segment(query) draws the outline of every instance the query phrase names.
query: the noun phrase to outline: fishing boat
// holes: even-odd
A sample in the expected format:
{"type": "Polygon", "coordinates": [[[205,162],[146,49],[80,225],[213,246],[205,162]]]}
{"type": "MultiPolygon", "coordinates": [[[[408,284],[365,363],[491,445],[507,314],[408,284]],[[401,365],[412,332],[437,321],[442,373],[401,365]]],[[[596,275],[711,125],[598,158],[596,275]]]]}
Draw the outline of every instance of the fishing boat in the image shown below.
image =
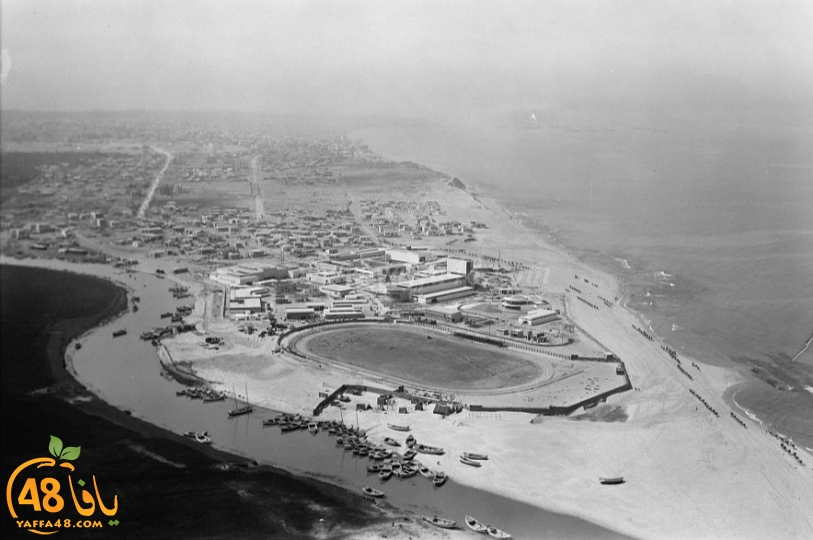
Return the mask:
{"type": "Polygon", "coordinates": [[[414,435],[410,434],[407,438],[405,443],[407,447],[411,448],[415,445],[416,441],[414,435]]]}
{"type": "Polygon", "coordinates": [[[427,467],[423,465],[419,465],[418,468],[418,472],[423,476],[427,478],[433,478],[435,477],[435,473],[427,467]]]}
{"type": "Polygon", "coordinates": [[[205,434],[196,434],[195,436],[195,440],[200,443],[203,444],[211,444],[211,439],[205,434]]]}
{"type": "Polygon", "coordinates": [[[399,447],[400,443],[396,440],[389,437],[384,437],[384,442],[389,445],[399,447]]]}
{"type": "Polygon", "coordinates": [[[262,421],[263,426],[270,426],[277,425],[280,421],[276,418],[269,418],[271,419],[266,419],[262,421]]]}
{"type": "Polygon", "coordinates": [[[391,470],[390,470],[383,469],[379,471],[379,478],[384,481],[385,481],[391,478],[392,474],[393,474],[391,470]]]}
{"type": "Polygon", "coordinates": [[[165,312],[160,315],[160,318],[168,318],[172,317],[173,313],[169,312],[165,312]]]}
{"type": "Polygon", "coordinates": [[[399,431],[406,432],[410,431],[410,426],[408,425],[404,425],[388,424],[388,427],[393,430],[399,431]]]}
{"type": "Polygon", "coordinates": [[[208,432],[207,431],[199,432],[192,431],[188,431],[181,434],[184,436],[190,438],[195,438],[199,435],[208,436],[208,432]]]}
{"type": "Polygon", "coordinates": [[[377,474],[378,473],[382,470],[380,465],[376,464],[372,464],[367,466],[367,472],[369,473],[373,473],[377,474]]]}
{"type": "Polygon", "coordinates": [[[253,412],[253,407],[248,403],[247,399],[247,385],[246,387],[246,402],[244,406],[239,406],[236,397],[236,392],[234,395],[235,408],[229,411],[228,414],[231,418],[232,417],[243,415],[253,412]]]}
{"type": "Polygon", "coordinates": [[[432,481],[435,487],[439,487],[443,485],[446,481],[448,477],[447,476],[445,472],[441,471],[440,471],[435,474],[435,475],[432,481]]]}
{"type": "Polygon", "coordinates": [[[380,498],[384,497],[384,493],[383,492],[371,487],[365,486],[363,488],[362,486],[362,491],[365,495],[376,498],[380,498]]]}
{"type": "Polygon", "coordinates": [[[408,467],[403,467],[396,473],[395,473],[398,477],[403,479],[405,478],[409,478],[416,475],[418,471],[414,468],[408,467]]]}
{"type": "Polygon", "coordinates": [[[215,393],[208,395],[203,398],[203,401],[207,403],[210,402],[224,401],[225,399],[225,395],[221,393],[215,393]]]}
{"type": "Polygon", "coordinates": [[[311,433],[316,434],[318,431],[318,426],[315,422],[311,422],[307,424],[307,428],[311,433]]]}
{"type": "Polygon", "coordinates": [[[512,539],[511,535],[495,527],[489,526],[487,529],[487,534],[492,537],[504,540],[512,539]]]}
{"type": "Polygon", "coordinates": [[[417,452],[427,454],[441,455],[445,453],[443,449],[439,447],[433,447],[425,445],[419,444],[415,444],[414,448],[417,452]]]}
{"type": "Polygon", "coordinates": [[[471,516],[467,515],[465,517],[465,522],[468,527],[475,532],[480,533],[486,534],[487,532],[488,526],[480,522],[471,516]]]}
{"type": "Polygon", "coordinates": [[[281,432],[286,432],[293,431],[299,429],[299,427],[297,423],[281,423],[280,426],[281,432]]]}
{"type": "Polygon", "coordinates": [[[489,459],[488,455],[473,453],[465,452],[461,455],[464,457],[471,460],[487,460],[489,459]]]}
{"type": "Polygon", "coordinates": [[[414,459],[414,458],[417,454],[418,453],[411,449],[404,453],[403,459],[408,461],[414,459]]]}
{"type": "Polygon", "coordinates": [[[118,337],[125,335],[127,333],[126,329],[119,329],[121,330],[114,331],[112,334],[113,338],[118,337]]]}
{"type": "Polygon", "coordinates": [[[439,518],[436,516],[431,517],[424,516],[422,519],[427,522],[438,527],[446,529],[452,529],[456,528],[456,521],[443,518],[439,518]]]}
{"type": "Polygon", "coordinates": [[[604,485],[616,485],[625,483],[625,481],[623,477],[613,477],[609,478],[599,478],[600,483],[604,485]]]}
{"type": "Polygon", "coordinates": [[[475,467],[478,468],[482,466],[479,462],[460,456],[459,461],[460,459],[460,462],[469,466],[475,467]]]}

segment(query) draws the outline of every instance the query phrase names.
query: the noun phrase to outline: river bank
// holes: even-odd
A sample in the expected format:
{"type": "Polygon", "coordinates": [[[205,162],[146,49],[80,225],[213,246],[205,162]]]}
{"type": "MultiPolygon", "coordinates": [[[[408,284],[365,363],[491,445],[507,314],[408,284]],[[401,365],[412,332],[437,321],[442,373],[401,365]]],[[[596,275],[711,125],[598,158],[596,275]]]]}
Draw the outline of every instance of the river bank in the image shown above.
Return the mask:
{"type": "MultiPolygon", "coordinates": [[[[82,274],[106,274],[99,269],[79,268],[54,261],[16,261],[4,259],[0,264],[3,274],[3,431],[15,441],[4,446],[2,464],[4,475],[29,458],[46,453],[51,433],[82,446],[82,459],[91,465],[105,486],[116,493],[120,501],[117,536],[132,538],[164,536],[226,538],[363,538],[424,536],[438,533],[404,514],[365,503],[362,498],[335,486],[293,476],[284,471],[266,466],[252,467],[245,458],[200,445],[139,419],[99,399],[73,378],[65,363],[66,348],[124,312],[128,304],[124,288],[82,274]],[[47,313],[22,304],[42,295],[50,300],[47,313]],[[75,294],[66,300],[60,297],[60,290],[75,294]],[[89,297],[99,296],[99,302],[89,302],[89,297]],[[27,264],[23,269],[13,263],[27,264]],[[73,272],[63,274],[57,268],[73,272]],[[53,303],[60,304],[55,313],[53,303]]],[[[4,538],[31,536],[9,519],[3,522],[4,538]]],[[[97,537],[98,531],[84,533],[72,531],[78,537],[97,537]]]]}

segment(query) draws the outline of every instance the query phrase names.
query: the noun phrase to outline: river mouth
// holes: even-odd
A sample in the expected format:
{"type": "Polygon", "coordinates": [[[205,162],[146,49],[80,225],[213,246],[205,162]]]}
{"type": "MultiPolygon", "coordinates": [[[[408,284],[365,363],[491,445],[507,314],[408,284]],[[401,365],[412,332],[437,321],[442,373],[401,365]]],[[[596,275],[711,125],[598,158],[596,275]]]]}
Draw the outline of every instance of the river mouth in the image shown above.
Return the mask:
{"type": "Polygon", "coordinates": [[[312,359],[370,372],[426,388],[467,391],[504,390],[549,378],[550,372],[543,363],[530,361],[514,351],[472,342],[428,329],[401,325],[363,324],[354,323],[308,330],[292,337],[289,346],[294,350],[312,359]]]}

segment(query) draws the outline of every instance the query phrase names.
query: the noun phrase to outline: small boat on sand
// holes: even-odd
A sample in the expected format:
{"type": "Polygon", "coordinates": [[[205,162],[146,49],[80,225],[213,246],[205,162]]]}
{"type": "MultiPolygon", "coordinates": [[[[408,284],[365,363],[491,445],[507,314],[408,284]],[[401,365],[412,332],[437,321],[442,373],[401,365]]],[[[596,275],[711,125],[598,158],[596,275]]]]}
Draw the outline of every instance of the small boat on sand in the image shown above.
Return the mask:
{"type": "Polygon", "coordinates": [[[488,526],[480,522],[471,516],[467,515],[465,517],[465,522],[468,527],[475,532],[480,533],[486,534],[487,532],[488,526]]]}
{"type": "Polygon", "coordinates": [[[318,425],[314,422],[309,422],[307,426],[308,430],[315,435],[318,431],[318,425]]]}
{"type": "Polygon", "coordinates": [[[479,462],[461,456],[460,458],[460,462],[469,466],[475,467],[478,468],[482,466],[479,462]]]}
{"type": "Polygon", "coordinates": [[[392,475],[393,474],[391,470],[386,470],[382,469],[379,473],[379,477],[380,479],[385,481],[390,479],[392,475]]]}
{"type": "Polygon", "coordinates": [[[366,495],[371,497],[380,498],[384,497],[384,493],[383,492],[371,487],[365,486],[363,487],[362,488],[362,492],[366,495]]]}
{"type": "Polygon", "coordinates": [[[410,434],[407,438],[405,443],[407,447],[412,448],[416,442],[414,435],[410,434]]]}
{"type": "Polygon", "coordinates": [[[113,338],[118,337],[125,335],[127,333],[126,329],[119,329],[121,330],[114,331],[112,334],[113,338]]]}
{"type": "Polygon", "coordinates": [[[599,478],[600,483],[604,485],[616,485],[625,483],[625,481],[623,477],[614,477],[610,478],[599,478]]]}
{"type": "Polygon", "coordinates": [[[410,427],[411,426],[407,425],[388,424],[388,427],[393,430],[399,431],[406,432],[410,431],[410,427]]]}
{"type": "Polygon", "coordinates": [[[443,449],[439,447],[433,447],[425,445],[419,444],[415,444],[414,448],[417,452],[427,454],[441,455],[445,453],[443,449]]]}
{"type": "Polygon", "coordinates": [[[507,540],[512,538],[511,535],[494,527],[488,526],[487,531],[488,535],[498,539],[507,540]]]}
{"type": "Polygon", "coordinates": [[[443,485],[446,481],[448,477],[447,476],[445,472],[441,471],[440,471],[436,473],[432,481],[435,487],[439,487],[443,485]]]}
{"type": "Polygon", "coordinates": [[[379,473],[381,470],[381,466],[376,464],[372,464],[367,466],[367,472],[370,473],[379,473]]]}
{"type": "Polygon", "coordinates": [[[184,436],[190,438],[195,438],[200,435],[204,436],[208,436],[208,432],[207,431],[199,432],[192,431],[188,431],[181,434],[184,436]]]}
{"type": "Polygon", "coordinates": [[[400,443],[396,440],[389,437],[385,437],[384,440],[385,443],[392,446],[400,447],[400,443]]]}
{"type": "Polygon", "coordinates": [[[489,459],[488,455],[473,453],[465,452],[461,455],[464,457],[471,460],[487,460],[489,459]]]}
{"type": "Polygon", "coordinates": [[[223,401],[225,400],[225,395],[221,393],[215,393],[217,394],[212,394],[208,395],[203,398],[203,402],[208,403],[210,402],[223,401]]]}
{"type": "Polygon", "coordinates": [[[442,518],[438,518],[437,516],[429,517],[424,516],[422,519],[427,522],[438,527],[446,529],[452,529],[456,528],[456,521],[442,518]]]}
{"type": "Polygon", "coordinates": [[[404,460],[409,461],[413,459],[418,454],[414,450],[410,449],[404,454],[403,458],[404,460]]]}

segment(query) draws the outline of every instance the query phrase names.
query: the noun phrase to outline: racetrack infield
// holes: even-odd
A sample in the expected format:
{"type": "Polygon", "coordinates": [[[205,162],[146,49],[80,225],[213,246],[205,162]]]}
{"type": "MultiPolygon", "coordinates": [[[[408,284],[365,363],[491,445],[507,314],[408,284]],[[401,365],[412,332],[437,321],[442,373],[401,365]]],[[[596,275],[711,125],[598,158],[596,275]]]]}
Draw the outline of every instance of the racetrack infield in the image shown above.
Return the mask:
{"type": "Polygon", "coordinates": [[[352,366],[428,387],[471,391],[510,388],[549,378],[553,370],[542,361],[534,362],[521,353],[488,345],[480,344],[421,328],[374,324],[348,324],[309,332],[292,341],[291,346],[306,354],[331,362],[352,366]]]}

